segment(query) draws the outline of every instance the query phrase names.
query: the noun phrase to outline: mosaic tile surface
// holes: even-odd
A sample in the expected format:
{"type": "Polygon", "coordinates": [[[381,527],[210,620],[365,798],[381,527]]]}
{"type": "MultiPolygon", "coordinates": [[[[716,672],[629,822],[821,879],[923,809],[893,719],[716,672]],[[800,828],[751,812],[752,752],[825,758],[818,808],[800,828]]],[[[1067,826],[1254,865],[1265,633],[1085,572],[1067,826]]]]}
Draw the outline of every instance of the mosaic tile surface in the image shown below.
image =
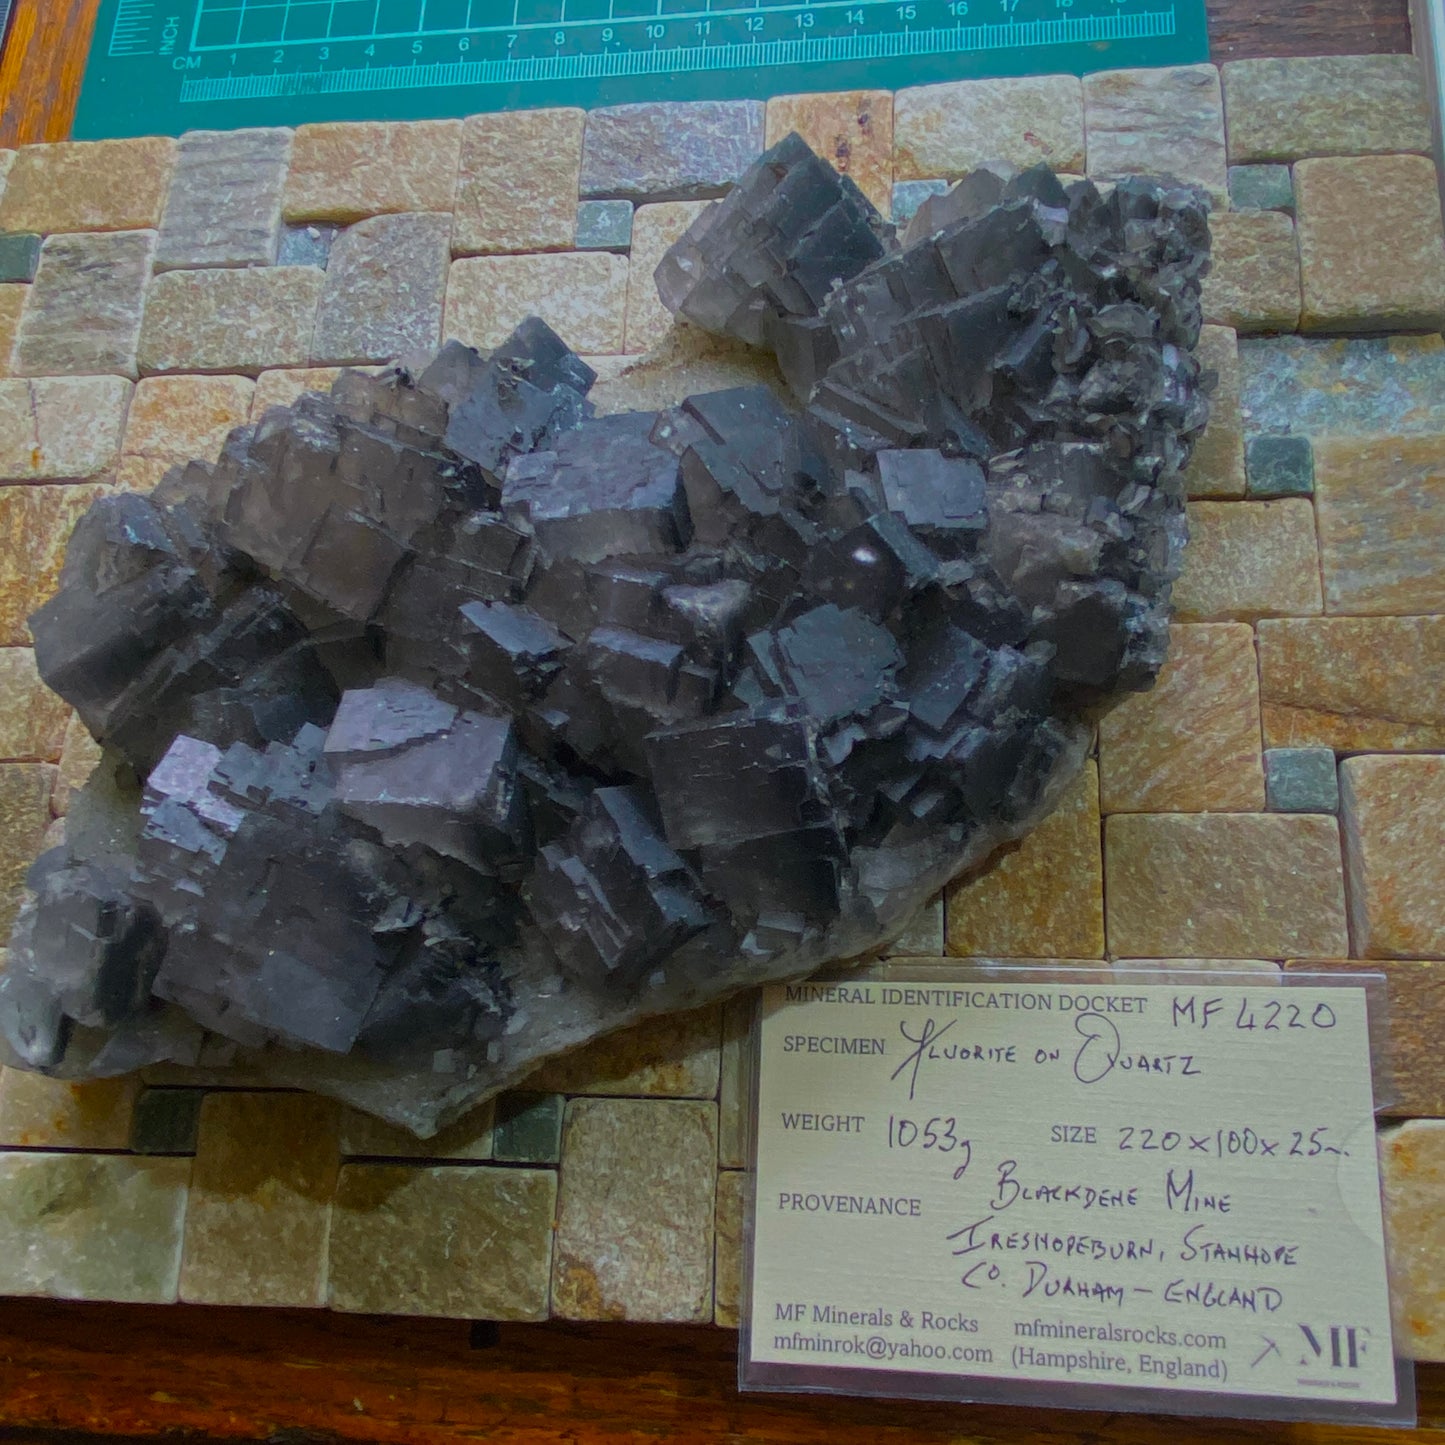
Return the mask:
{"type": "MultiPolygon", "coordinates": [[[[228,429],[333,381],[335,366],[456,335],[485,346],[537,309],[597,368],[603,410],[655,405],[759,376],[758,362],[672,321],[657,303],[650,274],[668,244],[759,148],[793,126],[899,217],[968,166],[999,157],[1105,177],[1158,168],[1195,178],[1216,193],[1217,266],[1206,296],[1205,359],[1221,377],[1213,420],[1189,474],[1194,545],[1178,592],[1174,655],[1158,687],[1101,719],[1097,755],[1053,819],[917,919],[900,953],[1226,970],[1380,967],[1390,979],[1395,1046],[1388,1112],[1409,1122],[1383,1137],[1399,1315],[1408,1349],[1445,1360],[1445,921],[1445,531],[1444,251],[1415,62],[1397,56],[1243,62],[1168,72],[976,82],[721,106],[658,106],[402,124],[374,122],[216,136],[28,147],[16,157],[0,207],[0,927],[8,925],[25,865],[95,760],[88,737],[38,685],[24,616],[51,591],[73,520],[102,489],[152,486],[175,460],[216,454],[228,429]],[[1351,222],[1405,237],[1404,246],[1340,244],[1351,222]]],[[[748,1160],[748,997],[651,1023],[555,1062],[434,1141],[420,1142],[306,1096],[217,1088],[235,1080],[152,1070],[145,1080],[76,1087],[0,1073],[0,1292],[151,1301],[185,1299],[475,1317],[737,1321],[739,1252],[748,1160]]]]}

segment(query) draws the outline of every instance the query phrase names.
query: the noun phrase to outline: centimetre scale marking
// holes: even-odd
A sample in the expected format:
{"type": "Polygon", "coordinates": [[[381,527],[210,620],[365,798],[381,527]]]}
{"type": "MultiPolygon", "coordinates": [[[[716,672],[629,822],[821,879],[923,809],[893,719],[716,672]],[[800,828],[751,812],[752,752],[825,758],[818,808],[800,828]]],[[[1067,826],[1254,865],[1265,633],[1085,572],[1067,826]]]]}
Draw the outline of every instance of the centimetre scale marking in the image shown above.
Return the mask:
{"type": "Polygon", "coordinates": [[[398,119],[546,105],[606,105],[649,100],[757,98],[800,90],[894,87],[952,78],[1069,71],[1204,59],[1203,0],[762,0],[754,4],[707,0],[105,0],[76,124],[77,138],[367,117],[398,119]]]}

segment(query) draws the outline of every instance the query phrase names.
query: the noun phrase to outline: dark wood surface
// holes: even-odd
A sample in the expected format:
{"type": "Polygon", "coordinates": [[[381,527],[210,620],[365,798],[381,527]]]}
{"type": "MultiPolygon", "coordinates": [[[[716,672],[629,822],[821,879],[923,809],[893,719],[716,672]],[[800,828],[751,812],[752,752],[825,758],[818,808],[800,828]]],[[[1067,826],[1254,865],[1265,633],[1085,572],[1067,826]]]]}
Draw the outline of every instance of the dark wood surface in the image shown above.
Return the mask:
{"type": "Polygon", "coordinates": [[[218,1440],[265,1440],[287,1445],[338,1440],[379,1440],[431,1445],[468,1439],[518,1445],[564,1440],[580,1445],[636,1445],[663,1440],[896,1445],[1175,1445],[1242,1445],[1286,1440],[1298,1445],[1445,1443],[1445,1369],[1421,1372],[1421,1429],[1408,1436],[1386,1430],[1177,1420],[1148,1416],[859,1400],[824,1396],[739,1395],[735,1389],[735,1335],[716,1329],[673,1326],[502,1326],[475,1348],[468,1325],[279,1311],[8,1302],[0,1305],[0,1437],[45,1439],[48,1431],[136,1438],[159,1434],[218,1440]]]}
{"type": "MultiPolygon", "coordinates": [[[[18,1440],[94,1437],[270,1440],[285,1445],[336,1440],[383,1440],[415,1445],[470,1439],[521,1445],[564,1439],[582,1445],[718,1440],[880,1445],[893,1443],[1150,1445],[1176,1441],[1215,1445],[1286,1439],[1296,1445],[1356,1445],[1402,1439],[1398,1433],[1365,1429],[1174,1421],[1157,1417],[737,1394],[734,1334],[711,1329],[639,1326],[503,1326],[494,1332],[454,1322],[361,1318],[318,1313],[112,1306],[0,1300],[0,1438],[18,1440]]],[[[16,0],[16,15],[0,69],[0,146],[68,136],[98,0],[16,0]]],[[[1210,0],[1210,31],[1214,58],[1408,51],[1406,0],[1329,0],[1275,5],[1266,0],[1210,0]]],[[[1420,1371],[1421,1428],[1407,1439],[1445,1445],[1445,1366],[1420,1371]]]]}
{"type": "Polygon", "coordinates": [[[1207,0],[1211,56],[1217,62],[1256,57],[1407,52],[1412,48],[1407,0],[1262,0],[1207,0]]]}
{"type": "Polygon", "coordinates": [[[0,146],[11,147],[34,142],[65,140],[69,137],[99,0],[15,0],[13,20],[0,64],[0,146]]]}

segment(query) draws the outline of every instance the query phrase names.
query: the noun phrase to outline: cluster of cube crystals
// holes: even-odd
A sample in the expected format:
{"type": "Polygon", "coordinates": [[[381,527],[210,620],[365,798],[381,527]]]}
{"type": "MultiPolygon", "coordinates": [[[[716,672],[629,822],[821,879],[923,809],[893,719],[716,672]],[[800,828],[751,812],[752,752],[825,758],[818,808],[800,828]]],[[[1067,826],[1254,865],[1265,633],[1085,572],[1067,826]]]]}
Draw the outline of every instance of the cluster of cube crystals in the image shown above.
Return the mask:
{"type": "Polygon", "coordinates": [[[793,395],[760,386],[691,397],[668,412],[593,416],[590,369],[534,319],[489,357],[450,343],[427,365],[341,381],[232,434],[219,463],[176,469],[152,495],[102,497],[76,528],[58,594],[31,619],[40,670],[109,750],[109,762],[74,806],[67,845],[39,859],[0,983],[0,1057],[72,1078],[160,1060],[240,1063],[265,1077],[323,1088],[424,1132],[556,1050],[637,1018],[807,970],[887,941],[934,888],[1037,819],[1082,754],[1079,706],[1151,681],[1164,657],[1168,594],[1184,538],[1180,471],[1206,418],[1205,379],[1192,355],[1208,241],[1204,204],[1194,192],[1149,181],[1063,186],[1050,172],[979,172],[924,206],[900,242],[860,193],[792,136],[771,151],[674,246],[657,271],[663,301],[690,321],[774,350],[793,395]]]}

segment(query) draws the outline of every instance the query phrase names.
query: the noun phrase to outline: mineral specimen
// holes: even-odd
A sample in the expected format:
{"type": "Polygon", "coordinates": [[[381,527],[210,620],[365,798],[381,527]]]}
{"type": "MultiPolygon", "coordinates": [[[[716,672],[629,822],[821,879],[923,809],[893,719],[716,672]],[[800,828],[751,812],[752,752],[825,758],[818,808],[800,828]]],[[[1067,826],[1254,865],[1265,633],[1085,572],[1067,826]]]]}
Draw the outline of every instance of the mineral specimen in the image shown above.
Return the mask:
{"type": "Polygon", "coordinates": [[[594,374],[536,319],[487,358],[453,343],[426,364],[338,382],[231,434],[219,463],[175,469],[152,494],[102,497],[76,527],[58,593],[31,618],[39,669],[107,749],[107,761],[70,808],[67,844],[37,861],[0,986],[0,1055],[68,1078],[115,1073],[157,1060],[235,1066],[238,1077],[328,1091],[423,1134],[560,1050],[638,1017],[685,1007],[887,943],[931,893],[1047,811],[1085,749],[1079,707],[1151,682],[1165,655],[1168,595],[1185,539],[1180,474],[1206,418],[1208,380],[1193,355],[1208,248],[1205,200],[1190,188],[1132,178],[1104,193],[1045,171],[981,171],[922,204],[900,241],[858,190],[790,135],[699,217],[657,268],[663,302],[698,325],[775,351],[792,396],[757,386],[691,397],[667,412],[595,416],[586,397],[594,374]]]}

